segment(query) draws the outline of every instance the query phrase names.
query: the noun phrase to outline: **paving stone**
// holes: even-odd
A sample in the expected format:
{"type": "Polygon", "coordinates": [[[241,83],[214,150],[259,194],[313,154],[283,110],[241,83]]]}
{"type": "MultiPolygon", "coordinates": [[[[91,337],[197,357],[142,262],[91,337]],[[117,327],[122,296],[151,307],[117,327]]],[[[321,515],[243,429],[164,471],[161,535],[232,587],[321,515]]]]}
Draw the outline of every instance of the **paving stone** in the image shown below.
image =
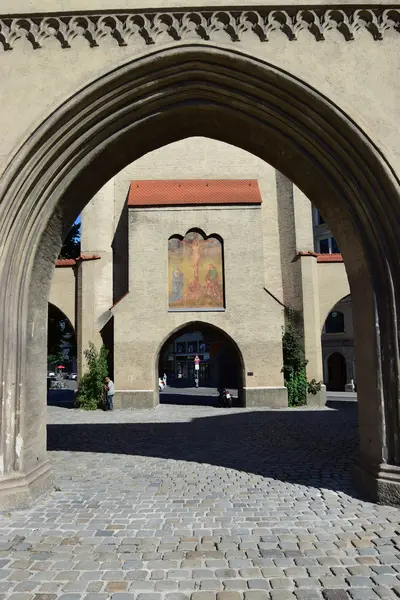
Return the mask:
{"type": "Polygon", "coordinates": [[[269,600],[269,595],[267,591],[261,590],[253,590],[249,591],[244,592],[244,600],[269,600]]]}
{"type": "Polygon", "coordinates": [[[306,411],[306,419],[296,431],[296,446],[281,450],[288,428],[294,428],[292,412],[261,409],[231,409],[230,416],[237,418],[237,429],[221,431],[219,420],[227,412],[214,407],[161,405],[149,411],[120,410],[109,413],[68,410],[55,406],[49,407],[49,447],[60,492],[38,501],[32,509],[13,512],[0,525],[0,595],[26,594],[68,600],[68,596],[98,600],[123,600],[149,593],[144,599],[183,600],[202,593],[196,600],[215,600],[218,593],[237,594],[241,600],[322,600],[322,590],[328,600],[390,600],[400,587],[399,510],[361,501],[352,489],[352,457],[357,447],[355,411],[336,411],[334,423],[331,409],[296,408],[296,416],[306,411]],[[90,444],[104,444],[96,424],[123,425],[113,453],[92,453],[90,444]],[[91,426],[94,435],[81,441],[86,452],[64,450],[75,442],[68,428],[78,425],[91,426]],[[114,582],[121,582],[122,591],[105,591],[114,582]],[[159,436],[160,427],[179,433],[169,436],[159,436]],[[263,421],[270,423],[267,441],[263,421]],[[138,435],[132,436],[132,423],[138,435]]]}
{"type": "Polygon", "coordinates": [[[384,586],[393,587],[397,585],[400,583],[398,578],[394,575],[388,574],[384,574],[386,575],[375,575],[373,576],[373,580],[377,586],[384,586]]]}
{"type": "Polygon", "coordinates": [[[271,587],[274,589],[290,589],[294,587],[294,583],[291,579],[281,578],[272,578],[270,581],[271,587]]]}
{"type": "Polygon", "coordinates": [[[248,586],[250,589],[261,590],[267,590],[271,587],[267,579],[249,579],[247,582],[248,586]]]}
{"type": "Polygon", "coordinates": [[[217,591],[222,590],[223,585],[221,581],[217,579],[209,579],[205,580],[200,581],[200,590],[203,591],[217,591]]]}
{"type": "Polygon", "coordinates": [[[236,591],[244,590],[248,589],[248,586],[246,580],[238,579],[231,579],[223,581],[223,586],[225,591],[233,591],[238,590],[236,591]]]}
{"type": "Polygon", "coordinates": [[[193,592],[191,595],[191,600],[216,600],[216,594],[211,592],[199,591],[197,592],[193,592]]]}
{"type": "Polygon", "coordinates": [[[326,576],[328,577],[321,577],[320,580],[321,584],[323,588],[331,589],[338,588],[344,588],[348,587],[346,582],[343,578],[332,576],[332,577],[326,576]]]}
{"type": "Polygon", "coordinates": [[[347,583],[352,587],[358,587],[356,588],[367,587],[372,587],[372,581],[371,579],[367,577],[357,576],[350,576],[346,578],[347,583]]]}
{"type": "Polygon", "coordinates": [[[296,595],[297,600],[322,600],[322,596],[321,591],[310,589],[306,589],[302,588],[304,589],[297,589],[294,591],[295,597],[296,595]]]}
{"type": "Polygon", "coordinates": [[[282,589],[278,590],[271,590],[270,595],[272,600],[296,600],[296,596],[292,592],[285,590],[280,590],[282,589]]]}
{"type": "Polygon", "coordinates": [[[382,600],[396,598],[396,593],[389,588],[385,587],[372,587],[373,590],[379,597],[380,598],[384,599],[382,600]]]}
{"type": "Polygon", "coordinates": [[[222,592],[218,592],[217,595],[217,600],[240,600],[242,599],[242,595],[238,592],[232,591],[233,592],[224,591],[222,592]]]}
{"type": "Polygon", "coordinates": [[[303,578],[298,578],[294,579],[294,582],[297,588],[320,588],[320,582],[315,578],[309,577],[305,577],[303,578]]]}
{"type": "Polygon", "coordinates": [[[111,581],[113,582],[108,582],[105,587],[105,591],[110,593],[113,592],[123,592],[127,590],[128,584],[126,581],[111,581]]]}
{"type": "Polygon", "coordinates": [[[349,592],[350,597],[354,600],[377,600],[378,596],[377,595],[372,588],[351,588],[350,587],[349,592]]]}
{"type": "Polygon", "coordinates": [[[343,589],[324,589],[323,588],[322,593],[324,600],[348,600],[349,598],[345,590],[343,589]]]}
{"type": "Polygon", "coordinates": [[[177,582],[172,581],[168,580],[162,580],[160,581],[156,581],[154,585],[154,590],[158,592],[163,592],[167,591],[169,592],[177,590],[178,588],[177,582]]]}

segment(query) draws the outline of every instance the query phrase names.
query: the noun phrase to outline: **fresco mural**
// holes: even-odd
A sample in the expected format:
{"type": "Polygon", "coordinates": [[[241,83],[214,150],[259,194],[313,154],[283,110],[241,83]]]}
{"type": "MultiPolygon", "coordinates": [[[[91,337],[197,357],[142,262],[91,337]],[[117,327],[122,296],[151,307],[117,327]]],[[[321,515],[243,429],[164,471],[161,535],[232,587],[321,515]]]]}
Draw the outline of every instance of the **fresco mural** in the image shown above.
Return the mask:
{"type": "Polygon", "coordinates": [[[168,241],[169,291],[169,310],[220,310],[224,308],[223,257],[221,241],[214,237],[206,238],[197,232],[188,232],[184,238],[174,237],[168,241]]]}

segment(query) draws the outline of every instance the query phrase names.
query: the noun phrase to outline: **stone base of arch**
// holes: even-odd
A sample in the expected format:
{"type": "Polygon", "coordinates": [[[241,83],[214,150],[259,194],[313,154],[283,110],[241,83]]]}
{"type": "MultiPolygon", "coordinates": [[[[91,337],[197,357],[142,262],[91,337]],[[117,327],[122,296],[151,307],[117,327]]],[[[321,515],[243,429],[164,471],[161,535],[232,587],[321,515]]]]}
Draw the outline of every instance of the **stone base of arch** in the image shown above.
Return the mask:
{"type": "Polygon", "coordinates": [[[354,468],[354,479],[358,490],[371,500],[383,504],[395,506],[400,506],[400,467],[384,463],[378,464],[374,464],[367,459],[359,457],[354,468]]]}
{"type": "Polygon", "coordinates": [[[120,408],[125,409],[129,408],[142,409],[151,409],[158,405],[158,394],[152,390],[119,390],[115,392],[114,401],[114,408],[120,408]]]}
{"type": "Polygon", "coordinates": [[[277,408],[284,408],[288,406],[287,389],[283,386],[279,387],[248,387],[244,388],[245,401],[244,406],[249,408],[254,407],[277,408]]]}
{"type": "Polygon", "coordinates": [[[0,478],[0,511],[18,508],[26,508],[31,507],[34,501],[39,497],[45,493],[53,490],[54,486],[53,469],[50,461],[46,461],[28,473],[15,473],[0,478]]]}

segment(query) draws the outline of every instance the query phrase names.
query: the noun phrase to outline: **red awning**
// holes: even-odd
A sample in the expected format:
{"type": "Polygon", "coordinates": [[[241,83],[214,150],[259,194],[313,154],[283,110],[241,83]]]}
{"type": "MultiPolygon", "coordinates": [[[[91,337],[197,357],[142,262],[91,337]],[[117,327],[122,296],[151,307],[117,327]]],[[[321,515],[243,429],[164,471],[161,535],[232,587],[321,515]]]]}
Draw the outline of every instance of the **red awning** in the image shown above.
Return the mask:
{"type": "Polygon", "coordinates": [[[128,206],[135,207],[176,206],[193,205],[260,205],[262,200],[257,180],[237,180],[233,179],[221,180],[202,180],[137,180],[131,182],[128,199],[128,206]]]}

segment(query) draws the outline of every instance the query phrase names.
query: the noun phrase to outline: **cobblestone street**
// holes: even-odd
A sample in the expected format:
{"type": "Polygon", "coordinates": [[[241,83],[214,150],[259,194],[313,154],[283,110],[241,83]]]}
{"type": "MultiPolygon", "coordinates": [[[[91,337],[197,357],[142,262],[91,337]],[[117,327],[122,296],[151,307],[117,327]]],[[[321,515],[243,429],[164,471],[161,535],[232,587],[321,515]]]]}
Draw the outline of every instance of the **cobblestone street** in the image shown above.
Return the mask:
{"type": "Polygon", "coordinates": [[[334,408],[281,410],[243,409],[224,410],[206,406],[159,405],[155,410],[86,413],[57,406],[49,407],[48,445],[56,474],[56,490],[30,509],[1,515],[0,546],[0,599],[29,600],[108,600],[243,600],[318,600],[363,600],[400,597],[400,510],[372,504],[357,497],[351,483],[352,458],[357,446],[356,403],[332,402],[334,408]]]}

